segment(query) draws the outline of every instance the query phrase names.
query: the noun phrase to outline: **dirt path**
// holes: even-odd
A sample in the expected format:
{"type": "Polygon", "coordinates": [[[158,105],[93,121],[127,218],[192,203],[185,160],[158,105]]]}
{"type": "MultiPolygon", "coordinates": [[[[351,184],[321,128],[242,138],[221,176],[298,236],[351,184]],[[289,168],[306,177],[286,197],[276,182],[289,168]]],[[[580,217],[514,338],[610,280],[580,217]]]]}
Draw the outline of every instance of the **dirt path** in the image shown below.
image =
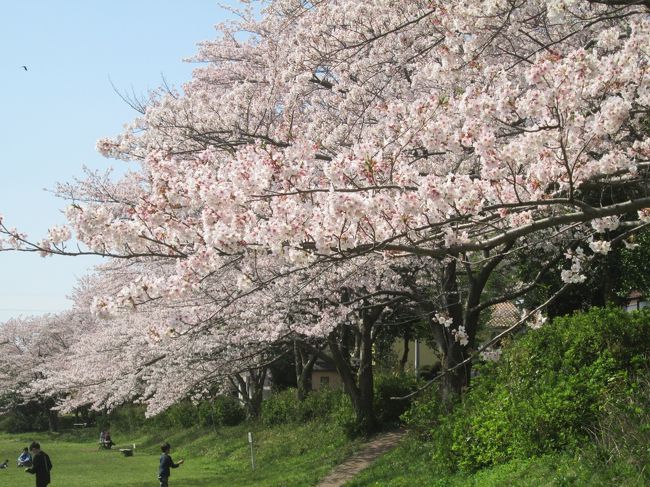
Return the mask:
{"type": "Polygon", "coordinates": [[[380,434],[365,445],[361,451],[353,455],[344,462],[336,467],[332,472],[319,483],[316,487],[339,487],[356,476],[361,471],[367,467],[380,456],[395,447],[405,434],[405,430],[399,430],[391,432],[380,434]]]}

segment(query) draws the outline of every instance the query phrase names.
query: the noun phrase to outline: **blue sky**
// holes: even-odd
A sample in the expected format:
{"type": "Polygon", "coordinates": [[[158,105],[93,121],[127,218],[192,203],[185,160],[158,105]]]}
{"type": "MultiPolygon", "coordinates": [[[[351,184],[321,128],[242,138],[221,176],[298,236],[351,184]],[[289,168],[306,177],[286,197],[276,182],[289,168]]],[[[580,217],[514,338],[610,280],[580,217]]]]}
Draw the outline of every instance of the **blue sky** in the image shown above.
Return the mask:
{"type": "MultiPolygon", "coordinates": [[[[42,237],[50,226],[64,222],[61,210],[66,204],[45,190],[81,175],[83,165],[96,169],[113,166],[119,171],[124,163],[105,159],[95,152],[95,143],[100,137],[114,135],[136,115],[114,92],[111,81],[119,90],[143,94],[161,84],[163,75],[170,84],[178,86],[190,78],[193,65],[181,61],[195,53],[197,42],[215,37],[214,25],[230,15],[214,0],[68,0],[61,2],[46,0],[2,2],[0,14],[0,211],[7,224],[18,227],[35,239],[42,237]]],[[[78,278],[99,261],[95,258],[40,257],[34,254],[0,253],[0,322],[16,316],[61,311],[71,306],[66,298],[78,278]]],[[[232,1],[219,3],[238,4],[232,1]]]]}

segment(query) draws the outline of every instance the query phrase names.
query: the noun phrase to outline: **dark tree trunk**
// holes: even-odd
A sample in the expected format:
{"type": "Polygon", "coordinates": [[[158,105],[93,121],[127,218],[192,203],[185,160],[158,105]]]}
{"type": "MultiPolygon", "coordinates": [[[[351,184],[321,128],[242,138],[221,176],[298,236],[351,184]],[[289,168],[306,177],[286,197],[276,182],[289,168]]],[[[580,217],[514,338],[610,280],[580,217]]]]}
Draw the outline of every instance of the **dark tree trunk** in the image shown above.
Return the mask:
{"type": "Polygon", "coordinates": [[[48,423],[49,431],[52,432],[58,432],[59,423],[58,420],[58,412],[57,410],[49,409],[48,412],[48,423]]]}
{"type": "Polygon", "coordinates": [[[401,357],[398,364],[398,369],[400,374],[404,373],[406,365],[408,361],[409,348],[410,334],[406,333],[403,338],[404,349],[401,357]]]}
{"type": "Polygon", "coordinates": [[[446,407],[451,408],[454,401],[469,384],[470,363],[466,367],[456,368],[466,357],[465,346],[461,345],[455,335],[463,327],[466,331],[464,319],[463,306],[458,285],[457,262],[455,259],[449,262],[444,269],[442,282],[443,294],[443,308],[453,321],[449,329],[443,329],[445,340],[443,351],[442,371],[443,375],[440,386],[441,400],[446,407]]]}
{"type": "MultiPolygon", "coordinates": [[[[476,349],[476,336],[479,324],[481,297],[489,278],[507,253],[513,246],[514,242],[508,242],[492,256],[486,250],[484,263],[476,272],[467,264],[465,268],[466,288],[467,295],[464,301],[459,291],[459,283],[456,258],[447,265],[443,273],[443,304],[453,321],[450,330],[444,330],[442,326],[437,327],[446,336],[441,348],[443,354],[441,392],[443,403],[450,407],[455,399],[459,397],[470,384],[472,362],[467,360],[470,355],[470,351],[476,349]],[[467,343],[463,344],[454,336],[461,328],[465,331],[467,343]]],[[[463,256],[462,261],[467,262],[467,258],[463,256]]],[[[436,335],[436,340],[440,339],[440,335],[436,335]]]]}
{"type": "Polygon", "coordinates": [[[297,340],[294,340],[294,352],[296,376],[297,388],[297,397],[299,401],[303,401],[312,388],[311,379],[313,369],[318,356],[317,350],[310,353],[306,352],[300,345],[297,340]]]}
{"type": "Polygon", "coordinates": [[[448,349],[448,353],[444,357],[442,365],[442,371],[444,374],[441,380],[441,385],[440,390],[442,402],[449,409],[458,398],[469,385],[471,369],[471,361],[459,367],[458,366],[467,356],[463,346],[457,343],[453,343],[448,349]]]}
{"type": "Polygon", "coordinates": [[[365,435],[372,433],[377,427],[372,398],[372,391],[369,395],[369,387],[372,388],[372,365],[360,364],[359,375],[359,383],[357,383],[357,376],[351,368],[348,361],[342,354],[338,343],[334,340],[328,340],[329,346],[332,356],[332,360],[340,375],[344,386],[344,390],[350,398],[355,415],[356,428],[359,433],[365,435]]]}
{"type": "Polygon", "coordinates": [[[249,418],[256,419],[260,417],[263,398],[263,389],[267,370],[266,366],[261,368],[248,370],[246,378],[239,374],[235,374],[231,381],[234,387],[236,388],[245,407],[249,418]]]}
{"type": "Polygon", "coordinates": [[[329,335],[327,341],[331,354],[332,362],[335,366],[342,380],[345,391],[350,398],[354,410],[357,430],[360,434],[367,435],[375,431],[378,427],[374,409],[374,390],[373,357],[372,348],[373,344],[372,333],[372,327],[379,317],[383,308],[378,306],[369,311],[364,311],[360,328],[355,337],[355,345],[354,358],[358,360],[358,369],[356,373],[350,363],[350,357],[346,341],[351,337],[344,327],[340,327],[329,335]]]}
{"type": "Polygon", "coordinates": [[[358,372],[359,392],[359,400],[360,402],[357,414],[358,423],[364,433],[372,433],[377,427],[377,425],[374,408],[374,379],[372,357],[372,325],[375,321],[365,317],[361,326],[361,339],[359,349],[359,368],[358,372]]]}

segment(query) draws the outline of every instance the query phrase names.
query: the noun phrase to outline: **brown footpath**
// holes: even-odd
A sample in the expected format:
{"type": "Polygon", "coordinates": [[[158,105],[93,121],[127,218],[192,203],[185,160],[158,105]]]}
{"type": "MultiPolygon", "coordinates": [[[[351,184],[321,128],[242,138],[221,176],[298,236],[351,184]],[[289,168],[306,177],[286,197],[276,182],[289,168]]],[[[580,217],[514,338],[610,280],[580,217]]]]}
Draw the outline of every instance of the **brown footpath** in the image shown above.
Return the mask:
{"type": "Polygon", "coordinates": [[[369,466],[377,458],[395,447],[405,434],[406,430],[396,430],[396,431],[380,434],[366,444],[361,451],[353,455],[344,462],[336,467],[332,472],[319,483],[316,487],[340,487],[353,478],[360,472],[369,466]]]}

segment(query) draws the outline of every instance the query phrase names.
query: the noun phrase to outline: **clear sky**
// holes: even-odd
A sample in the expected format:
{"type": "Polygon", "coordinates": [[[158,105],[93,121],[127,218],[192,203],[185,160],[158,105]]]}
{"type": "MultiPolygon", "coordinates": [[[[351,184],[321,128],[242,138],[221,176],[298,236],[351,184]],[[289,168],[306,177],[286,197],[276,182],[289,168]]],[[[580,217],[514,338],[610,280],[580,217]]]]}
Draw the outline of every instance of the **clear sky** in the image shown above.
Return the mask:
{"type": "MultiPolygon", "coordinates": [[[[197,42],[215,37],[214,25],[231,15],[218,4],[238,4],[235,0],[227,2],[211,0],[23,0],[2,2],[0,21],[0,212],[8,225],[19,227],[35,239],[40,239],[50,226],[64,222],[61,210],[66,204],[43,189],[52,189],[57,182],[69,181],[82,174],[83,165],[96,169],[114,167],[118,170],[125,163],[105,159],[95,152],[95,143],[100,137],[115,135],[136,115],[114,92],[111,82],[120,90],[142,94],[161,85],[163,76],[171,85],[178,86],[191,77],[192,65],[182,60],[195,54],[197,42]]],[[[36,254],[0,253],[0,322],[16,316],[60,311],[69,308],[71,303],[66,299],[78,278],[100,260],[88,257],[57,257],[41,258],[36,254]]]]}

